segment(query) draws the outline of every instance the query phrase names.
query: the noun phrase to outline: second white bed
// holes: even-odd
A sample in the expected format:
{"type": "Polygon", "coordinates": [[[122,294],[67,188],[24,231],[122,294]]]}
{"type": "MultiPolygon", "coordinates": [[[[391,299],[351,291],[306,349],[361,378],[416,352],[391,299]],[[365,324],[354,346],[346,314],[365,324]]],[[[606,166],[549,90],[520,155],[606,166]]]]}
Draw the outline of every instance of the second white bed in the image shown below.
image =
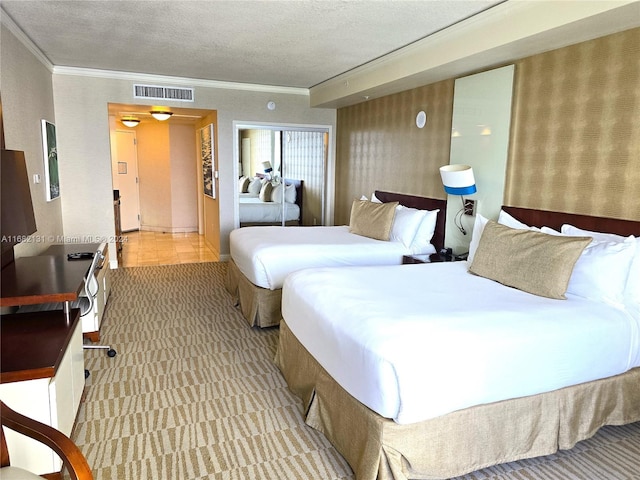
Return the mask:
{"type": "Polygon", "coordinates": [[[434,245],[427,245],[426,248],[412,249],[397,241],[381,241],[351,233],[348,226],[333,226],[331,227],[251,227],[232,230],[230,237],[230,249],[231,257],[242,274],[256,286],[272,290],[281,288],[288,273],[307,268],[333,266],[352,266],[376,264],[383,265],[401,264],[403,255],[418,253],[435,253],[434,245]]]}
{"type": "Polygon", "coordinates": [[[468,273],[466,262],[339,269],[324,268],[297,272],[288,277],[283,288],[282,314],[290,330],[329,374],[355,398],[382,416],[403,424],[421,421],[471,406],[531,395],[619,374],[640,365],[639,320],[623,309],[569,295],[567,300],[555,300],[529,294],[468,273]]]}

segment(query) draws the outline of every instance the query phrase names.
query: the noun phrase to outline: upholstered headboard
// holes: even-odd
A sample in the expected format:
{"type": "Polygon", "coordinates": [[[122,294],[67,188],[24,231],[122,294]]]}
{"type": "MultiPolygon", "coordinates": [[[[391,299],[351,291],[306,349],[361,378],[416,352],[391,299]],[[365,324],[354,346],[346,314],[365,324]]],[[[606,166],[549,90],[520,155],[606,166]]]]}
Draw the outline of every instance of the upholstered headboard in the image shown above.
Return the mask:
{"type": "Polygon", "coordinates": [[[397,193],[380,191],[376,190],[375,195],[379,200],[385,203],[396,201],[404,206],[424,210],[439,210],[437,217],[436,227],[432,243],[438,252],[444,247],[446,208],[446,200],[415,196],[397,193]]]}

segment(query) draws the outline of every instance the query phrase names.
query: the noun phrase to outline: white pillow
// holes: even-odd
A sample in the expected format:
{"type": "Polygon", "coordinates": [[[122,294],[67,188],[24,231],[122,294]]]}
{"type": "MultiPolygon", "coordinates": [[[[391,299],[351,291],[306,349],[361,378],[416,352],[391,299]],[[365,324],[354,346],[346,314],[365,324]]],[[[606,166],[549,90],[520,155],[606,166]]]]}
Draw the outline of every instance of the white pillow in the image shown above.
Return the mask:
{"type": "Polygon", "coordinates": [[[283,195],[282,188],[282,184],[277,184],[273,189],[271,195],[271,200],[275,203],[282,203],[282,193],[283,195]]]}
{"type": "Polygon", "coordinates": [[[536,231],[540,231],[540,229],[536,227],[528,225],[518,220],[514,217],[505,211],[501,209],[498,218],[498,223],[515,229],[526,229],[536,231]]]}
{"type": "MultiPolygon", "coordinates": [[[[584,250],[575,264],[566,293],[594,300],[621,306],[625,300],[625,288],[636,249],[635,237],[630,237],[621,242],[593,240],[584,250]]],[[[555,235],[578,236],[594,236],[583,234],[564,234],[544,226],[541,230],[544,233],[555,235]]]]}
{"type": "Polygon", "coordinates": [[[631,236],[629,237],[624,237],[620,235],[584,230],[568,224],[561,226],[561,232],[568,235],[583,235],[590,236],[598,241],[623,242],[632,241],[629,239],[634,239],[636,247],[633,259],[631,263],[625,289],[625,301],[635,303],[640,310],[640,238],[631,236]]]}
{"type": "Polygon", "coordinates": [[[292,184],[287,184],[285,187],[285,202],[290,203],[295,203],[296,201],[296,189],[294,185],[292,184]]]}
{"type": "Polygon", "coordinates": [[[376,197],[375,192],[373,192],[371,198],[371,202],[378,203],[384,203],[376,197]]]}
{"type": "Polygon", "coordinates": [[[410,247],[415,237],[419,227],[426,214],[426,211],[402,206],[403,205],[397,205],[389,240],[391,241],[398,241],[408,248],[410,247]]]}
{"type": "Polygon", "coordinates": [[[254,177],[250,182],[249,186],[248,187],[248,193],[255,194],[253,195],[258,195],[260,192],[262,185],[261,179],[257,177],[254,177]]]}
{"type": "Polygon", "coordinates": [[[418,228],[415,236],[411,245],[411,250],[415,253],[435,253],[436,251],[432,243],[432,239],[435,231],[439,209],[427,211],[418,228]]]}
{"type": "Polygon", "coordinates": [[[476,216],[472,233],[472,236],[469,248],[469,252],[467,261],[469,266],[471,265],[483,231],[488,219],[484,217],[480,214],[476,212],[476,216]]]}

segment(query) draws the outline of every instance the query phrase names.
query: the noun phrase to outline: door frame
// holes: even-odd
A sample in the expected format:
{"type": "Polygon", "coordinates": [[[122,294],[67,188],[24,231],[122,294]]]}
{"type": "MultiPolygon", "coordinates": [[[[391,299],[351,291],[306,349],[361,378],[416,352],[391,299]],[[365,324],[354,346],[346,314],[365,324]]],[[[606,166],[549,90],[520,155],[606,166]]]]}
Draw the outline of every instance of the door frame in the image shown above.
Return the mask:
{"type": "MultiPolygon", "coordinates": [[[[132,135],[136,152],[134,161],[135,165],[135,173],[136,179],[135,194],[137,198],[137,228],[133,229],[122,230],[123,233],[140,230],[140,217],[141,213],[140,208],[139,175],[139,171],[137,151],[137,136],[135,131],[116,128],[114,132],[115,140],[115,146],[116,158],[112,158],[113,165],[112,166],[112,184],[118,173],[118,165],[117,167],[118,160],[117,156],[118,146],[118,134],[125,134],[132,135]]],[[[122,190],[120,187],[120,182],[118,182],[118,189],[120,192],[120,196],[122,199],[122,190]]],[[[120,218],[122,219],[122,214],[120,218]]]]}
{"type": "Polygon", "coordinates": [[[322,211],[323,225],[333,225],[334,212],[335,182],[335,139],[332,125],[312,124],[295,124],[287,123],[243,121],[233,120],[233,173],[234,189],[233,187],[234,222],[235,228],[239,228],[239,198],[237,185],[237,181],[239,177],[239,171],[238,167],[241,160],[241,143],[240,130],[255,129],[284,131],[310,131],[328,133],[328,140],[323,190],[322,201],[322,211]]]}

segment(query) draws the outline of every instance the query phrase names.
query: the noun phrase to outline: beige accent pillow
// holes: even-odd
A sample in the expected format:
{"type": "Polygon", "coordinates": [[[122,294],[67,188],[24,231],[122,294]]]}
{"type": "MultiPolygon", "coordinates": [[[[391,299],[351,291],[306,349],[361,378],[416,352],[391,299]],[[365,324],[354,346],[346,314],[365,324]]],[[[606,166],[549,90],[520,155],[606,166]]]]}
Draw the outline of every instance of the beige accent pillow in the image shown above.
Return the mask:
{"type": "Polygon", "coordinates": [[[247,193],[250,181],[251,180],[247,177],[242,177],[240,178],[239,183],[239,189],[240,193],[247,193]]]}
{"type": "Polygon", "coordinates": [[[379,240],[389,241],[389,240],[398,202],[380,203],[376,203],[365,200],[354,200],[351,211],[350,220],[350,232],[356,234],[379,240]]]}
{"type": "Polygon", "coordinates": [[[584,249],[592,240],[588,237],[560,237],[529,230],[515,229],[499,224],[494,221],[488,221],[483,231],[469,271],[475,274],[536,295],[557,299],[566,299],[565,294],[575,264],[584,249]]]}
{"type": "Polygon", "coordinates": [[[259,196],[260,201],[265,202],[272,202],[272,195],[273,185],[269,182],[267,182],[262,185],[259,196]]]}

